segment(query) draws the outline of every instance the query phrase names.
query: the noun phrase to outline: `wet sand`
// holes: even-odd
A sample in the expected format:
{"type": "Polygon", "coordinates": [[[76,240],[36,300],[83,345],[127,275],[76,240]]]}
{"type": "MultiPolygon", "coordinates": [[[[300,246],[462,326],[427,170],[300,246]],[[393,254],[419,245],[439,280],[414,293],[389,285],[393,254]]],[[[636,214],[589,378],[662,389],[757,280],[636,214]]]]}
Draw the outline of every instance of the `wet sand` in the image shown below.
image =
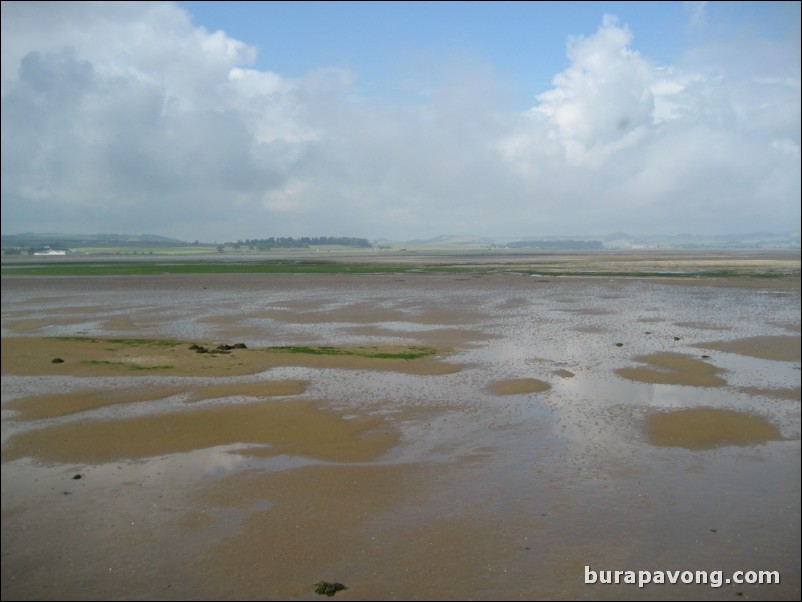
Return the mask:
{"type": "Polygon", "coordinates": [[[800,596],[800,446],[799,283],[754,282],[543,279],[506,275],[469,278],[445,275],[386,276],[190,275],[181,277],[3,278],[2,599],[318,599],[313,584],[322,580],[345,583],[340,599],[796,599],[800,596]],[[779,570],[781,585],[669,585],[649,588],[583,584],[584,566],[606,570],[779,570]],[[240,342],[248,348],[210,356],[191,352],[189,345],[240,342]],[[343,356],[271,351],[274,346],[333,347],[343,356]],[[383,356],[422,348],[435,351],[416,360],[383,356]]]}
{"type": "Polygon", "coordinates": [[[782,440],[779,430],[761,417],[745,413],[711,408],[695,408],[654,414],[649,417],[645,430],[650,444],[665,447],[679,447],[692,450],[698,450],[729,446],[746,446],[782,440]]]}
{"type": "Polygon", "coordinates": [[[645,356],[636,356],[633,360],[646,364],[650,368],[640,367],[633,367],[621,368],[616,371],[620,376],[636,381],[655,384],[678,385],[705,387],[723,386],[727,381],[719,376],[720,369],[704,361],[675,353],[664,352],[645,356]]]}
{"type": "Polygon", "coordinates": [[[800,336],[758,336],[728,341],[716,341],[696,344],[697,347],[721,351],[765,359],[798,363],[802,358],[800,354],[800,336]]]}
{"type": "Polygon", "coordinates": [[[219,446],[241,444],[245,447],[259,446],[248,452],[263,455],[295,455],[330,461],[354,462],[374,459],[398,443],[398,437],[391,427],[379,428],[382,421],[376,417],[346,420],[341,416],[320,410],[307,402],[263,402],[223,406],[109,421],[89,421],[55,425],[18,434],[3,449],[3,462],[23,457],[34,457],[45,462],[80,463],[101,463],[180,453],[219,446]]]}
{"type": "MultiPolygon", "coordinates": [[[[376,369],[406,372],[418,374],[443,374],[458,371],[460,367],[438,361],[446,349],[436,358],[424,358],[414,362],[404,359],[365,357],[358,354],[401,354],[417,350],[408,346],[346,346],[338,348],[344,355],[295,353],[267,348],[255,349],[235,349],[224,354],[214,353],[199,354],[190,349],[191,342],[170,340],[95,338],[82,337],[66,338],[16,338],[4,338],[2,354],[2,373],[21,375],[122,376],[137,372],[148,372],[173,376],[198,376],[206,374],[218,376],[233,376],[256,373],[286,365],[316,368],[332,368],[362,370],[376,369]]],[[[217,346],[216,342],[208,344],[211,349],[217,346]]]]}
{"type": "Polygon", "coordinates": [[[523,378],[519,379],[513,379],[493,382],[488,385],[488,390],[497,395],[512,395],[534,393],[539,393],[548,390],[551,386],[549,383],[538,379],[532,379],[523,378]]]}

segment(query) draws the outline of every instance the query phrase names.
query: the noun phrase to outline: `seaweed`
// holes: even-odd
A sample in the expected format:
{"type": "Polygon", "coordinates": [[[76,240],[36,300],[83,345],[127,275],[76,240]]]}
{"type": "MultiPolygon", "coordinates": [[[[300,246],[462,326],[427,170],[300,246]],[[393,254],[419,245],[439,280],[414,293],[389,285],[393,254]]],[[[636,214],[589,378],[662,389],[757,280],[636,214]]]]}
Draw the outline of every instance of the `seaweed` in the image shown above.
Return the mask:
{"type": "Polygon", "coordinates": [[[330,597],[335,595],[339,591],[349,589],[341,583],[337,582],[332,582],[322,581],[315,584],[315,593],[321,595],[325,595],[330,597]]]}

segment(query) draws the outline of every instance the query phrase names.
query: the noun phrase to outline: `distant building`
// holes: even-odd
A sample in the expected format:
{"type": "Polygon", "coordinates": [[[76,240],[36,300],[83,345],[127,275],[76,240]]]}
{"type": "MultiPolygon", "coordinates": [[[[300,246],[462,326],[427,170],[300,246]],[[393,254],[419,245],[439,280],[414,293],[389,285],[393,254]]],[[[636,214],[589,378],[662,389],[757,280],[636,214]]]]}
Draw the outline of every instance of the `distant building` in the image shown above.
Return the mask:
{"type": "Polygon", "coordinates": [[[37,256],[62,256],[66,255],[66,250],[59,250],[47,249],[47,250],[35,252],[34,255],[37,256]]]}

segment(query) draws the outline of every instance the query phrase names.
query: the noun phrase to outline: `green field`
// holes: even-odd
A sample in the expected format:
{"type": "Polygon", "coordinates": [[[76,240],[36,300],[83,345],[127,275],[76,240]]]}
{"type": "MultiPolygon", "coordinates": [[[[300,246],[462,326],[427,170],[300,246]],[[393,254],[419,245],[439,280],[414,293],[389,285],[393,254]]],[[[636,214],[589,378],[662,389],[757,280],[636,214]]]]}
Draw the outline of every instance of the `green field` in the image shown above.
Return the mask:
{"type": "Polygon", "coordinates": [[[163,263],[159,262],[134,262],[117,261],[113,262],[61,262],[48,265],[43,264],[29,265],[6,265],[2,267],[2,275],[68,276],[188,274],[228,274],[259,273],[316,274],[381,273],[409,272],[411,267],[403,265],[358,264],[330,262],[301,262],[287,261],[267,262],[263,261],[243,262],[227,262],[205,261],[163,263]]]}
{"type": "Polygon", "coordinates": [[[350,249],[322,252],[312,249],[272,250],[265,253],[229,252],[218,253],[208,246],[154,247],[152,256],[148,247],[128,250],[123,254],[46,257],[3,257],[2,276],[65,276],[219,274],[455,274],[467,277],[492,274],[551,277],[565,276],[584,277],[618,277],[748,279],[760,278],[791,279],[800,278],[800,255],[798,250],[710,251],[666,250],[642,251],[560,251],[526,250],[456,251],[448,248],[437,251],[405,250],[376,252],[350,249]]]}
{"type": "Polygon", "coordinates": [[[118,256],[141,255],[182,256],[190,256],[216,253],[216,248],[208,246],[165,246],[141,247],[133,248],[129,246],[107,246],[103,247],[77,247],[72,250],[76,253],[92,256],[118,256]]]}

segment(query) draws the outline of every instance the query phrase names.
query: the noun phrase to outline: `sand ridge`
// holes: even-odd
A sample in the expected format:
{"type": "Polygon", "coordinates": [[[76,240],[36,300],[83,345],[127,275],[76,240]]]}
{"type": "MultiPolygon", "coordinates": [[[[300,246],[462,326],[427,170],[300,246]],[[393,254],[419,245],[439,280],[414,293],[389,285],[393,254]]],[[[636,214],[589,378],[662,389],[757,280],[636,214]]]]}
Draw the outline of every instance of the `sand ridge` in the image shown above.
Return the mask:
{"type": "Polygon", "coordinates": [[[649,415],[644,426],[644,430],[649,444],[660,447],[677,447],[693,450],[704,450],[728,446],[746,446],[784,440],[778,429],[764,418],[754,414],[725,409],[704,408],[690,408],[667,412],[656,412],[649,415]]]}
{"type": "Polygon", "coordinates": [[[620,376],[635,381],[655,384],[684,385],[702,387],[717,387],[727,385],[726,380],[717,375],[723,370],[702,360],[678,353],[668,352],[660,352],[652,354],[639,356],[632,359],[649,367],[628,367],[616,369],[616,373],[620,376]]]}
{"type": "Polygon", "coordinates": [[[182,387],[148,386],[141,385],[134,388],[116,389],[84,390],[60,394],[20,398],[4,404],[4,409],[16,411],[13,420],[32,421],[60,417],[119,404],[142,403],[178,395],[183,396],[188,403],[227,397],[251,397],[256,398],[299,395],[305,392],[308,382],[299,380],[263,380],[258,382],[238,383],[215,385],[187,385],[182,387]]]}
{"type": "MultiPolygon", "coordinates": [[[[437,350],[437,354],[409,359],[375,356],[380,354],[402,356],[408,353],[416,354],[420,347],[396,345],[338,347],[344,354],[336,355],[296,352],[283,349],[261,348],[234,349],[224,353],[197,353],[190,349],[191,342],[168,340],[130,339],[101,339],[85,337],[16,337],[2,339],[2,374],[31,375],[115,376],[139,374],[165,374],[175,376],[233,376],[259,373],[280,366],[396,371],[413,374],[448,374],[458,372],[461,366],[441,361],[449,350],[437,350]],[[52,363],[59,358],[61,363],[52,363]]],[[[208,343],[212,350],[217,344],[208,343]]]]}
{"type": "Polygon", "coordinates": [[[548,382],[537,379],[529,378],[520,378],[518,379],[512,379],[495,381],[488,384],[487,389],[495,395],[512,395],[538,393],[549,390],[551,386],[548,382]]]}
{"type": "Polygon", "coordinates": [[[266,446],[260,453],[295,455],[330,461],[358,462],[375,459],[399,443],[399,433],[381,417],[368,416],[344,420],[343,415],[322,408],[320,403],[305,401],[272,401],[229,405],[113,420],[91,420],[58,424],[23,432],[11,437],[3,447],[1,461],[6,462],[27,456],[48,462],[95,463],[173,454],[217,446],[236,444],[266,446]]]}
{"type": "Polygon", "coordinates": [[[698,343],[693,346],[704,349],[710,349],[769,360],[791,362],[800,362],[802,358],[801,350],[802,337],[789,335],[785,336],[779,335],[777,336],[762,336],[750,337],[733,340],[728,340],[698,343]]]}

